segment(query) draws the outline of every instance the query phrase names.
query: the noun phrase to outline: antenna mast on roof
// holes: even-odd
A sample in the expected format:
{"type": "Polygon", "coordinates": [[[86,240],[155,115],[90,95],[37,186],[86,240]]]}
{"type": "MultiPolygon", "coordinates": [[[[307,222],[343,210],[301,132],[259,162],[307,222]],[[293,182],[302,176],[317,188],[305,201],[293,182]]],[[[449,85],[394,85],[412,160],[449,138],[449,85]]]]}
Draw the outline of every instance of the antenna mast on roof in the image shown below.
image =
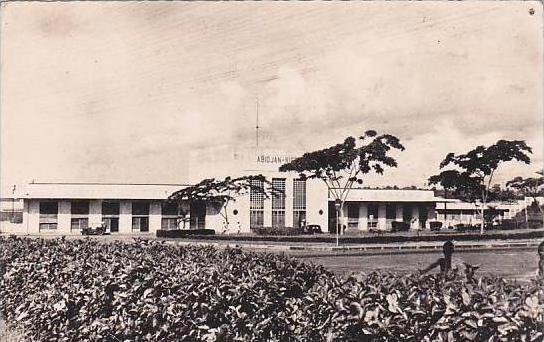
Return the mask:
{"type": "Polygon", "coordinates": [[[259,99],[257,94],[256,99],[256,136],[256,146],[258,149],[259,145],[259,99]]]}

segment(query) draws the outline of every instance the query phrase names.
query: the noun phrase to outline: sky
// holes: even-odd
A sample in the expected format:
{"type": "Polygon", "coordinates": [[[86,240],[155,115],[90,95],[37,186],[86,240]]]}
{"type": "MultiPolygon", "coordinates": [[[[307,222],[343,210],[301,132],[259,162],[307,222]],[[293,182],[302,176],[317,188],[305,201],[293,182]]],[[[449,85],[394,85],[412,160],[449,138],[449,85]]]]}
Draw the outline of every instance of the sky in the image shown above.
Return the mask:
{"type": "Polygon", "coordinates": [[[259,146],[272,151],[310,151],[330,146],[370,129],[398,136],[407,149],[394,155],[400,165],[381,176],[368,176],[365,185],[424,186],[427,178],[439,171],[439,164],[448,152],[463,153],[479,145],[489,145],[500,139],[523,139],[533,148],[532,165],[510,163],[501,168],[495,177],[499,183],[518,175],[531,176],[543,166],[543,5],[538,2],[399,2],[59,2],[1,3],[0,161],[1,187],[3,196],[13,185],[32,181],[59,182],[186,183],[225,168],[233,150],[255,147],[256,114],[258,105],[260,133],[259,146]]]}

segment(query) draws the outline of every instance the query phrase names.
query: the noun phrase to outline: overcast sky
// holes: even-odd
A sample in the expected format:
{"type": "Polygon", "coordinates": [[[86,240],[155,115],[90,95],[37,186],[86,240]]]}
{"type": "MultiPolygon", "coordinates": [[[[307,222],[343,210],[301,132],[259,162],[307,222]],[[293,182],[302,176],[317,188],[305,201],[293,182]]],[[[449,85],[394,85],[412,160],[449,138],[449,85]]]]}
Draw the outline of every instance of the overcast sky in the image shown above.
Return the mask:
{"type": "MultiPolygon", "coordinates": [[[[40,181],[184,183],[195,169],[209,169],[209,165],[189,161],[190,151],[212,151],[255,146],[255,103],[258,96],[262,146],[285,151],[322,148],[369,129],[397,135],[406,146],[406,151],[398,155],[399,169],[387,171],[384,177],[370,177],[366,185],[423,185],[448,152],[464,152],[480,144],[488,145],[500,139],[524,139],[534,148],[533,165],[510,165],[497,175],[502,182],[516,175],[530,175],[543,166],[543,72],[542,5],[537,2],[447,2],[391,3],[377,2],[337,3],[114,2],[32,3],[2,3],[1,63],[1,170],[2,190],[32,179],[40,181]]],[[[221,169],[221,163],[214,162],[214,169],[221,169]]]]}

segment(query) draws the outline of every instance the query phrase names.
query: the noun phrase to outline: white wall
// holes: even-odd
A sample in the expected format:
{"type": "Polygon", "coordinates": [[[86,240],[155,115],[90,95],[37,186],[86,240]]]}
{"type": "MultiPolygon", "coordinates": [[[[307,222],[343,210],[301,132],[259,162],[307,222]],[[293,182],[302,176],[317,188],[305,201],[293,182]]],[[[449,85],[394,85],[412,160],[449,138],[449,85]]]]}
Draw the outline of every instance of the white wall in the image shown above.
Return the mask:
{"type": "Polygon", "coordinates": [[[119,227],[119,233],[124,234],[128,234],[132,233],[132,202],[128,200],[122,200],[121,202],[120,200],[119,227]]]}
{"type": "Polygon", "coordinates": [[[101,225],[102,221],[102,200],[91,200],[89,203],[89,227],[96,227],[101,225]]]}
{"type": "Polygon", "coordinates": [[[161,202],[157,201],[151,201],[150,203],[149,214],[149,232],[155,235],[157,230],[161,229],[162,217],[162,211],[161,202]]]}
{"type": "Polygon", "coordinates": [[[57,230],[56,233],[59,234],[65,234],[80,233],[79,230],[72,232],[71,229],[71,202],[69,201],[62,200],[58,202],[57,230]]]}
{"type": "Polygon", "coordinates": [[[328,231],[328,191],[326,185],[320,180],[307,180],[306,189],[306,210],[307,224],[316,224],[321,226],[322,231],[328,231]]]}

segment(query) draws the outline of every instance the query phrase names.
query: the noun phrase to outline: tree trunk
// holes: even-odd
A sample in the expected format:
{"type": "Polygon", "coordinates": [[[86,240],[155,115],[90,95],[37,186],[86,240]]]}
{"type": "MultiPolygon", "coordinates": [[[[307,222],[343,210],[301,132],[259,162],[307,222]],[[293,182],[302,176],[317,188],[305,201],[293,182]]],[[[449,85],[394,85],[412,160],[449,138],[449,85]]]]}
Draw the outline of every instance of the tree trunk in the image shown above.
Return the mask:
{"type": "Polygon", "coordinates": [[[485,203],[482,204],[481,213],[481,221],[480,234],[484,235],[485,223],[485,203]]]}
{"type": "Polygon", "coordinates": [[[339,214],[340,231],[340,235],[344,235],[344,230],[343,226],[344,222],[344,214],[343,210],[344,204],[343,201],[340,207],[339,214]]]}
{"type": "Polygon", "coordinates": [[[524,228],[529,228],[528,221],[528,215],[527,206],[528,208],[526,201],[524,201],[524,211],[525,215],[526,227],[524,228]]]}

